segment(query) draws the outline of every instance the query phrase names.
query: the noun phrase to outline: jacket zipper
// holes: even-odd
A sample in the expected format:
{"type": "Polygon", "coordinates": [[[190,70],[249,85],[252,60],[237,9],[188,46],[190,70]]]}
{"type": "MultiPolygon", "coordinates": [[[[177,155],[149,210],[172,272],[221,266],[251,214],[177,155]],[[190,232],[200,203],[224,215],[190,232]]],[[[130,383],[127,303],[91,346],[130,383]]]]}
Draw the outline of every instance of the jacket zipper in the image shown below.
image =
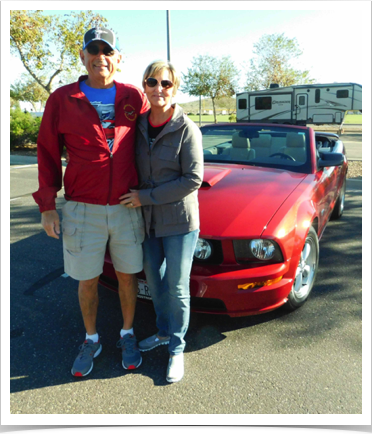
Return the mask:
{"type": "Polygon", "coordinates": [[[113,154],[114,153],[110,152],[109,165],[110,174],[109,179],[109,191],[107,201],[107,205],[109,205],[111,195],[112,185],[112,177],[113,169],[112,171],[113,159],[113,154]]]}
{"type": "MultiPolygon", "coordinates": [[[[112,182],[113,172],[112,168],[113,164],[113,153],[110,149],[107,142],[107,139],[102,126],[101,121],[97,112],[94,108],[93,106],[92,106],[98,118],[100,126],[100,129],[105,142],[106,146],[108,149],[110,155],[109,156],[109,172],[110,170],[109,177],[109,188],[107,200],[107,205],[109,205],[111,195],[112,187],[112,182]]],[[[112,149],[114,149],[114,144],[116,143],[113,143],[113,145],[112,149]]]]}

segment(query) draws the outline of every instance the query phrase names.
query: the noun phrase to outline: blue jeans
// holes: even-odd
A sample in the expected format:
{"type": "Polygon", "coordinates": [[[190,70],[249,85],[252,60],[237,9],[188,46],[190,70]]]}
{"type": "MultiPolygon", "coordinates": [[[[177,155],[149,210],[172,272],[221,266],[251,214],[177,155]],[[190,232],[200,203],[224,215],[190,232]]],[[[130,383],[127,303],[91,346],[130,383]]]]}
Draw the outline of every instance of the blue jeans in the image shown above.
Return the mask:
{"type": "Polygon", "coordinates": [[[157,318],[156,323],[159,337],[171,337],[168,349],[170,354],[174,355],[182,353],[185,347],[184,337],[189,326],[190,310],[190,293],[189,288],[191,267],[199,231],[199,229],[185,234],[164,237],[146,236],[143,246],[144,256],[144,269],[148,286],[150,290],[157,318]]]}

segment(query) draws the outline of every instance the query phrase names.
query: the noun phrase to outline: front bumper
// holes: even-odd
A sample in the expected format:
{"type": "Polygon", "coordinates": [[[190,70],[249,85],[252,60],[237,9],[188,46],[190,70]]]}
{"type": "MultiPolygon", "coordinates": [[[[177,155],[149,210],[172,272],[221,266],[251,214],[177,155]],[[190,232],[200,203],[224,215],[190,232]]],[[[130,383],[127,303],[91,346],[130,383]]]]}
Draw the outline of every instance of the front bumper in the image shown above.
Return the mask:
{"type": "MultiPolygon", "coordinates": [[[[206,267],[194,266],[191,273],[190,292],[191,297],[198,299],[203,298],[206,305],[208,299],[215,299],[223,301],[225,309],[213,309],[211,313],[226,314],[233,317],[259,314],[267,312],[275,309],[286,303],[288,295],[292,287],[293,279],[289,277],[290,272],[289,267],[289,262],[285,263],[256,266],[248,268],[226,267],[222,266],[209,268],[206,267]],[[279,282],[269,285],[244,290],[238,288],[239,285],[276,279],[276,278],[283,277],[279,282]]],[[[208,309],[202,308],[198,309],[196,305],[195,310],[202,312],[208,312],[208,309]]]]}
{"type": "MultiPolygon", "coordinates": [[[[233,317],[261,314],[276,309],[286,303],[288,295],[291,290],[293,283],[294,270],[290,270],[290,260],[284,263],[265,265],[253,265],[244,268],[234,265],[207,266],[193,265],[190,281],[191,310],[195,312],[227,315],[233,317]],[[246,290],[238,288],[238,285],[275,279],[282,277],[279,282],[269,285],[246,290]]],[[[111,261],[106,260],[103,274],[99,282],[110,289],[117,290],[116,276],[111,261]]],[[[139,278],[145,278],[144,274],[139,274],[139,278]]]]}

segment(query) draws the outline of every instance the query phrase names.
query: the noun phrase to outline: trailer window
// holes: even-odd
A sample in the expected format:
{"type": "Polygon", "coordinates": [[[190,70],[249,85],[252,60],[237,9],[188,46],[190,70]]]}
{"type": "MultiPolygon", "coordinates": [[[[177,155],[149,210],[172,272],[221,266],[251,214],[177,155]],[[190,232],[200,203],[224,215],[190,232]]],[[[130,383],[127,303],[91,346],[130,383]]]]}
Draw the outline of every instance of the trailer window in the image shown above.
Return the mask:
{"type": "Polygon", "coordinates": [[[319,103],[320,101],[320,89],[316,89],[315,92],[315,103],[319,103]]]}
{"type": "Polygon", "coordinates": [[[258,110],[271,110],[272,108],[272,98],[270,97],[256,97],[255,100],[255,109],[258,110]]]}
{"type": "Polygon", "coordinates": [[[247,100],[245,99],[239,99],[238,102],[238,109],[243,109],[243,110],[247,109],[247,100]]]}
{"type": "Polygon", "coordinates": [[[304,96],[300,96],[299,99],[299,104],[300,106],[304,106],[305,104],[305,98],[304,96]]]}
{"type": "Polygon", "coordinates": [[[349,96],[349,91],[347,90],[338,90],[336,93],[336,97],[339,98],[348,98],[349,96]]]}

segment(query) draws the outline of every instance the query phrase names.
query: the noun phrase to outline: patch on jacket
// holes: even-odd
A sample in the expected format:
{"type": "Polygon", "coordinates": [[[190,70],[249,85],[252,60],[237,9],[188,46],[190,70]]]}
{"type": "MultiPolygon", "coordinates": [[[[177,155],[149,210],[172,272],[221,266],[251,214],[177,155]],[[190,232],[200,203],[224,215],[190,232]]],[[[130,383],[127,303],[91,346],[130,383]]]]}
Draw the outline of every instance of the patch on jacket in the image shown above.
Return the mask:
{"type": "Polygon", "coordinates": [[[124,106],[124,113],[127,119],[131,121],[135,121],[137,117],[137,115],[135,111],[135,108],[129,104],[128,104],[124,106]]]}

